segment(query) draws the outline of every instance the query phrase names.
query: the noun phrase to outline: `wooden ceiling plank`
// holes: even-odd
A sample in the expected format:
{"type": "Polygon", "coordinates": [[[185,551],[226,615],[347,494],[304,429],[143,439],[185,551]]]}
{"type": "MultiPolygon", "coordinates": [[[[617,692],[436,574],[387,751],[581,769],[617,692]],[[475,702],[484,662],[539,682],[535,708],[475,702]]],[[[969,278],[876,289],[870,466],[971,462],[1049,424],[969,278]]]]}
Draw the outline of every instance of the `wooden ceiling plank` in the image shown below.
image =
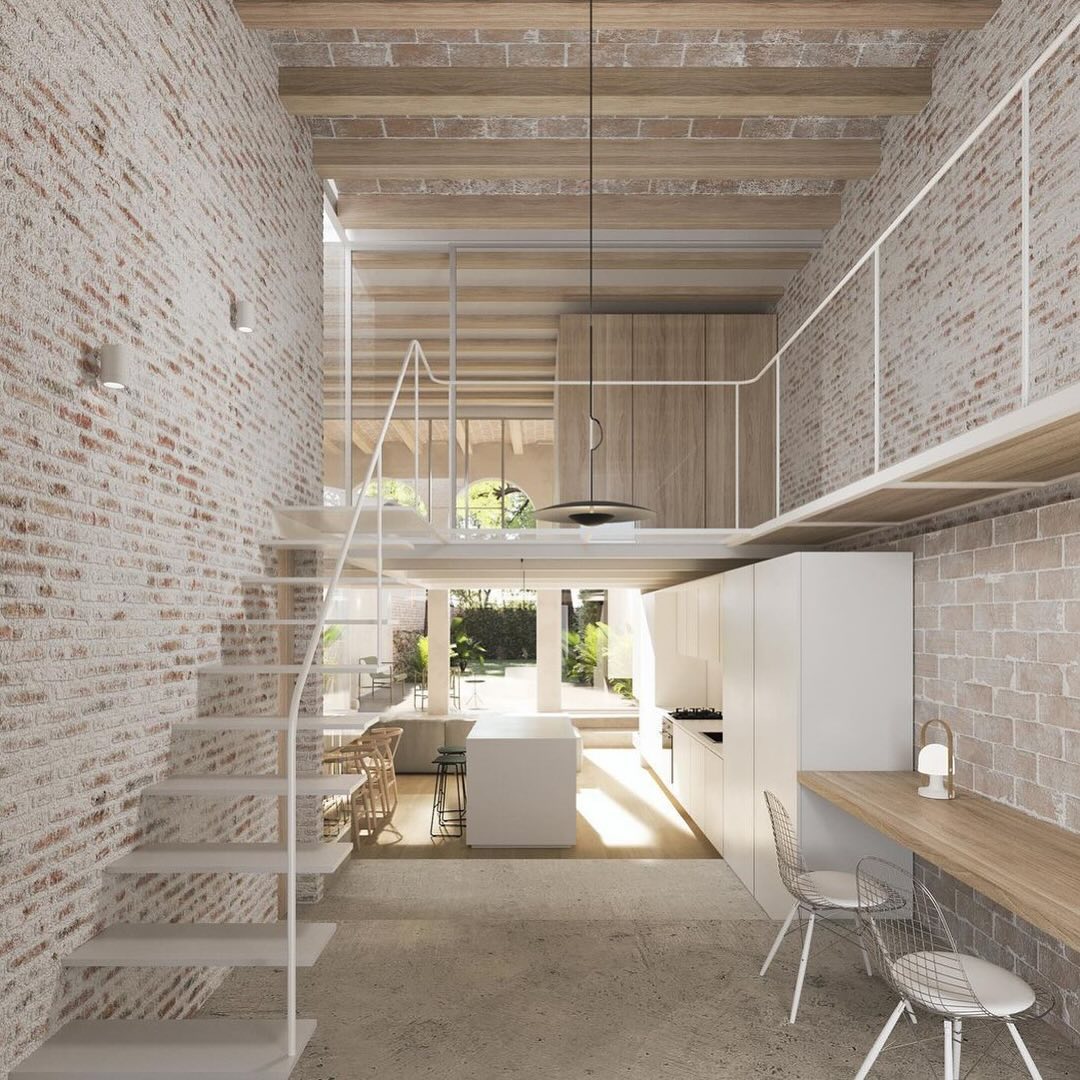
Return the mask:
{"type": "MultiPolygon", "coordinates": [[[[930,68],[783,68],[739,67],[735,68],[599,68],[595,73],[595,112],[601,116],[861,116],[914,114],[930,100],[931,72],[930,68]]],[[[286,109],[300,116],[497,116],[536,117],[588,115],[588,71],[583,68],[438,68],[284,67],[279,70],[279,94],[286,109]]]]}
{"type": "MultiPolygon", "coordinates": [[[[602,179],[667,178],[708,179],[847,179],[872,177],[880,165],[880,142],[873,139],[728,138],[715,140],[657,139],[598,141],[595,154],[596,175],[602,179]]],[[[588,178],[588,141],[569,139],[344,139],[322,138],[314,140],[314,164],[323,177],[343,182],[359,180],[432,178],[449,179],[588,178]]],[[[444,268],[431,253],[424,253],[425,268],[444,268]]]]}
{"type": "MultiPolygon", "coordinates": [[[[338,215],[343,227],[362,229],[417,229],[586,228],[588,223],[588,200],[581,196],[453,195],[341,195],[338,204],[338,215]]],[[[653,229],[829,229],[840,217],[840,196],[773,196],[759,195],[683,196],[644,196],[600,195],[595,198],[595,225],[603,229],[640,229],[645,222],[653,229]]]]}
{"type": "MultiPolygon", "coordinates": [[[[746,29],[839,30],[933,29],[966,30],[981,28],[999,7],[999,0],[595,0],[595,22],[599,28],[644,29],[746,29]]],[[[235,9],[246,27],[253,29],[336,29],[360,27],[379,30],[419,26],[432,29],[482,27],[486,29],[579,28],[585,26],[585,9],[581,0],[515,0],[511,3],[493,3],[489,0],[235,0],[235,9]]]]}

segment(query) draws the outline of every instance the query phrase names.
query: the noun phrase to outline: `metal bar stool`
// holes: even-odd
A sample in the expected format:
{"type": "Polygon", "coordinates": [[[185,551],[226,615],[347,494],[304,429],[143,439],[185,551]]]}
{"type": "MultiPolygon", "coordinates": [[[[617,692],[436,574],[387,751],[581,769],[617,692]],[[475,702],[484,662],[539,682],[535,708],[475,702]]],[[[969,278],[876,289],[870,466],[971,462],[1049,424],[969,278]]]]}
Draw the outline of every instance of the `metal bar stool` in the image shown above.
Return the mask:
{"type": "Polygon", "coordinates": [[[466,771],[466,755],[464,747],[452,746],[438,747],[438,755],[433,761],[436,767],[436,781],[430,827],[430,836],[462,836],[464,832],[467,804],[466,771]],[[454,795],[453,805],[447,800],[452,780],[454,795]]]}

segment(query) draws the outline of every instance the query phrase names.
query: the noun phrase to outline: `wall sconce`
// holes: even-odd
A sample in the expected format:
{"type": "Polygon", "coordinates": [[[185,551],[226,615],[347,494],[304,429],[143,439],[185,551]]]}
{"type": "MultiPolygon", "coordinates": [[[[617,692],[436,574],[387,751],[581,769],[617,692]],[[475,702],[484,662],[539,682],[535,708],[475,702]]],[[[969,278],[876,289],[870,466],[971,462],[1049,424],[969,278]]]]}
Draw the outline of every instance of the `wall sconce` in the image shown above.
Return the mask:
{"type": "Polygon", "coordinates": [[[98,381],[103,387],[114,390],[125,390],[129,387],[132,358],[129,346],[117,343],[102,345],[98,351],[98,381]]]}
{"type": "Polygon", "coordinates": [[[918,788],[918,794],[924,798],[947,800],[955,798],[954,775],[955,764],[953,742],[953,734],[951,728],[944,720],[932,719],[923,724],[920,733],[920,748],[917,765],[917,771],[927,776],[930,784],[918,788]],[[926,739],[928,727],[935,724],[940,725],[945,731],[946,743],[927,743],[926,739]]]}
{"type": "Polygon", "coordinates": [[[237,331],[243,333],[253,333],[255,328],[255,306],[252,302],[238,299],[235,303],[234,316],[234,326],[237,331]]]}

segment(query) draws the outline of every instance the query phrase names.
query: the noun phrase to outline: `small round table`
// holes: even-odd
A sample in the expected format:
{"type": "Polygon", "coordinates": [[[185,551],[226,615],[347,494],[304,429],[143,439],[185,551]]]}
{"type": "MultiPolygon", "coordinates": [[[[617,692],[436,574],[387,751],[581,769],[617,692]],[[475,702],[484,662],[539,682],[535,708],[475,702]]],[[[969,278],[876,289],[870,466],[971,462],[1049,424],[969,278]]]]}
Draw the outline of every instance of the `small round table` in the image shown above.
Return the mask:
{"type": "Polygon", "coordinates": [[[479,692],[479,686],[487,680],[480,678],[469,678],[464,681],[472,687],[471,692],[466,704],[467,707],[482,707],[482,702],[479,692]]]}

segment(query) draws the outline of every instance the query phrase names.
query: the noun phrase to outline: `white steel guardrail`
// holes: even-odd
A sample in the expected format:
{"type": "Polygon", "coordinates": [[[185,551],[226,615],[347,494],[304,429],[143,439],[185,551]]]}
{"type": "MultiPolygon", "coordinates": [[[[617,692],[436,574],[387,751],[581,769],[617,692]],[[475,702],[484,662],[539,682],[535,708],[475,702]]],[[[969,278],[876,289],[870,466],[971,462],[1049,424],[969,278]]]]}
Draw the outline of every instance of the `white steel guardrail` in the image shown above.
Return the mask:
{"type": "Polygon", "coordinates": [[[297,887],[297,739],[301,701],[344,569],[373,478],[378,474],[377,497],[377,555],[376,559],[377,619],[377,664],[382,662],[383,555],[382,544],[382,486],[381,479],[383,447],[409,367],[414,367],[414,387],[418,390],[421,364],[430,379],[434,377],[419,341],[412,339],[404,357],[369,464],[335,563],[290,701],[286,739],[287,812],[286,823],[287,875],[286,917],[287,923],[287,1000],[286,1013],[289,1057],[296,1054],[297,887]]]}

